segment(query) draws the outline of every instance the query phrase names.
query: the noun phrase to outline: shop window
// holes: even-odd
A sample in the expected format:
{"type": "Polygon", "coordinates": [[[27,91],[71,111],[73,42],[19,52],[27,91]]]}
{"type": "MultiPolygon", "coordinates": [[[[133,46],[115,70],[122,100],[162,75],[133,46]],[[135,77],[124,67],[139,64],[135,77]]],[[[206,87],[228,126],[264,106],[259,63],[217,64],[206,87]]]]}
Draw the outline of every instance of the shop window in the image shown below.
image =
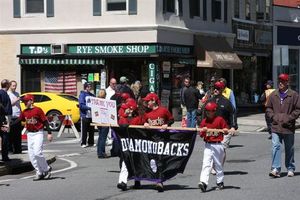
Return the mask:
{"type": "Polygon", "coordinates": [[[266,0],[265,4],[266,2],[265,7],[265,19],[266,21],[270,21],[270,19],[271,5],[270,0],[266,0]]]}
{"type": "Polygon", "coordinates": [[[175,0],[164,0],[163,3],[163,8],[164,12],[168,12],[175,13],[175,0]]]}
{"type": "Polygon", "coordinates": [[[190,17],[193,18],[195,16],[200,17],[200,0],[189,0],[190,13],[190,17]]]}
{"type": "Polygon", "coordinates": [[[27,17],[33,17],[38,16],[36,17],[43,16],[50,17],[54,17],[54,0],[14,0],[13,3],[13,14],[14,18],[27,17]]]}
{"type": "Polygon", "coordinates": [[[234,3],[234,16],[235,18],[239,18],[239,14],[240,8],[239,3],[241,2],[239,0],[235,0],[234,3]]]}
{"type": "Polygon", "coordinates": [[[220,0],[213,0],[212,3],[212,21],[215,21],[217,18],[217,20],[221,20],[222,18],[222,4],[220,0]]]}
{"type": "Polygon", "coordinates": [[[250,0],[246,0],[245,11],[245,16],[246,20],[250,20],[251,19],[250,8],[250,0]]]}

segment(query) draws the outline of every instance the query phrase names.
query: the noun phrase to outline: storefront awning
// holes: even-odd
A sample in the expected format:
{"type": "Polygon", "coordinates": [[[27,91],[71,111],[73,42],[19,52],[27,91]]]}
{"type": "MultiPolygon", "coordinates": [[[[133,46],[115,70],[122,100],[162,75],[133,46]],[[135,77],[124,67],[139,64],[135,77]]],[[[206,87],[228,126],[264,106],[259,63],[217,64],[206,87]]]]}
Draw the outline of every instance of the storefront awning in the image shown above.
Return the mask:
{"type": "Polygon", "coordinates": [[[21,65],[56,65],[60,64],[65,65],[104,65],[105,63],[106,62],[102,59],[95,59],[77,58],[20,58],[19,63],[21,65]]]}
{"type": "Polygon", "coordinates": [[[239,58],[237,54],[233,52],[233,50],[229,44],[224,37],[218,37],[200,36],[196,36],[195,38],[195,42],[197,61],[197,67],[217,68],[222,69],[242,69],[242,62],[239,58]]]}

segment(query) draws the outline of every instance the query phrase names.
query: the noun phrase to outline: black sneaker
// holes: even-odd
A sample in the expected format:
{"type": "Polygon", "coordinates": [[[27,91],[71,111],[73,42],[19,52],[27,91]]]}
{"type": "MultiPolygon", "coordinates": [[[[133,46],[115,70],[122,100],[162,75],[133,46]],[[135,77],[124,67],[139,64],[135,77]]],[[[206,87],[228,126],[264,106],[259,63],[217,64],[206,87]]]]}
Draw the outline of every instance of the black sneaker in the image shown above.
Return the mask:
{"type": "Polygon", "coordinates": [[[163,184],[161,183],[157,183],[156,186],[156,190],[159,192],[164,192],[163,184]]]}
{"type": "Polygon", "coordinates": [[[216,190],[220,190],[224,189],[224,183],[222,181],[221,183],[217,183],[217,187],[216,190]]]}
{"type": "Polygon", "coordinates": [[[206,192],[207,186],[204,182],[200,182],[199,181],[198,186],[201,190],[202,192],[206,192]]]}
{"type": "Polygon", "coordinates": [[[123,182],[117,184],[117,188],[121,189],[122,191],[126,191],[127,189],[127,184],[126,184],[123,182]]]}
{"type": "Polygon", "coordinates": [[[37,181],[42,180],[44,179],[44,175],[36,175],[34,179],[33,180],[33,181],[37,181]]]}
{"type": "Polygon", "coordinates": [[[136,189],[140,189],[141,187],[141,182],[139,181],[135,181],[133,188],[136,189]]]}
{"type": "Polygon", "coordinates": [[[51,176],[52,167],[50,166],[49,165],[49,170],[48,171],[44,173],[44,177],[45,179],[49,179],[51,176]]]}

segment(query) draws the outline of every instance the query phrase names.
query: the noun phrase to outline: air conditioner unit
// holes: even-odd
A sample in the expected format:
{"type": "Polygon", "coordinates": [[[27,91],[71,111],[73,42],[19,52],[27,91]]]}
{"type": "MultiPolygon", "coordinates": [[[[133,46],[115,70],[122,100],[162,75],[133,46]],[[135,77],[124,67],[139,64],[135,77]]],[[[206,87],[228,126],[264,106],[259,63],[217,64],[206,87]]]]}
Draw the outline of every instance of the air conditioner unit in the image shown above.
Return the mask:
{"type": "Polygon", "coordinates": [[[66,45],[64,44],[51,44],[51,55],[61,55],[66,53],[66,45]]]}

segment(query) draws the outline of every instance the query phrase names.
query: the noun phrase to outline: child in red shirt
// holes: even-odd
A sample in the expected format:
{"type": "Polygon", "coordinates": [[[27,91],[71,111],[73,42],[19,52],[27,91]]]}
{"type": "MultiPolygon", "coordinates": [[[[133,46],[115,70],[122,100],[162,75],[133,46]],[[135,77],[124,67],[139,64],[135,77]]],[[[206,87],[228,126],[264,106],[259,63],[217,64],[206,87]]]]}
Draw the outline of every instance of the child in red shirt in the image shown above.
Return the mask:
{"type": "Polygon", "coordinates": [[[213,102],[208,102],[205,107],[206,115],[207,117],[202,120],[200,124],[200,128],[202,128],[200,135],[205,141],[205,146],[203,158],[203,162],[202,169],[200,177],[200,181],[198,185],[202,192],[205,192],[208,184],[209,176],[210,172],[212,168],[212,160],[215,166],[217,181],[217,189],[224,189],[224,182],[223,184],[224,176],[222,162],[224,155],[224,148],[221,142],[224,134],[228,134],[228,126],[225,120],[221,117],[215,115],[217,108],[217,104],[213,102]],[[223,131],[217,132],[208,132],[208,129],[223,129],[223,131]]]}

